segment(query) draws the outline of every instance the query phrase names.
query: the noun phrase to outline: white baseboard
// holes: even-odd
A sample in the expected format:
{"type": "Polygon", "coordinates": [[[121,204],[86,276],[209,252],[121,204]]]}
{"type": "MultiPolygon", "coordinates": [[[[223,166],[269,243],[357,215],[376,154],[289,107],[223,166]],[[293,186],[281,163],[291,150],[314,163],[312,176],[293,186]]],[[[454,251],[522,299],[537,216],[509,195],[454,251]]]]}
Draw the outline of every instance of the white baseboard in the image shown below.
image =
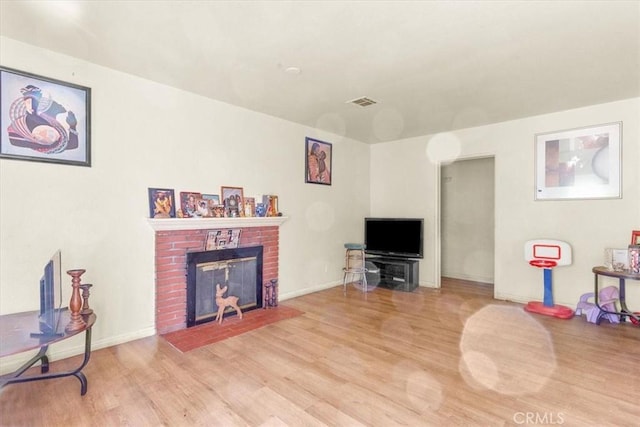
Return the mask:
{"type": "Polygon", "coordinates": [[[279,301],[283,301],[289,299],[290,299],[312,293],[327,289],[340,285],[342,285],[342,281],[334,281],[336,282],[331,282],[311,287],[306,288],[292,292],[282,293],[278,295],[279,301]]]}
{"type": "Polygon", "coordinates": [[[447,277],[455,279],[471,281],[483,283],[494,283],[494,277],[486,277],[470,275],[462,273],[448,272],[442,272],[441,277],[447,277]]]}
{"type": "MultiPolygon", "coordinates": [[[[114,336],[101,340],[92,340],[91,348],[92,352],[104,348],[146,337],[155,335],[156,331],[154,327],[136,331],[132,333],[114,336]]],[[[47,353],[50,363],[84,353],[85,346],[84,339],[84,333],[81,333],[82,339],[74,340],[78,342],[71,346],[50,347],[47,353]]],[[[19,368],[36,354],[38,349],[31,351],[5,357],[0,360],[0,375],[13,372],[19,368]]]]}

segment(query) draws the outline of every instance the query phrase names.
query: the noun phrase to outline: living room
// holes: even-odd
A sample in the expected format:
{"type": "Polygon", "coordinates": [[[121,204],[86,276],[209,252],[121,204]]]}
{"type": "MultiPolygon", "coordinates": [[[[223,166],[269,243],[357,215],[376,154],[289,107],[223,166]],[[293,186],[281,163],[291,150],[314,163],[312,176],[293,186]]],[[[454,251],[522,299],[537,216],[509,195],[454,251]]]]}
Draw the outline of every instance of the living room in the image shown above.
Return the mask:
{"type": "MultiPolygon", "coordinates": [[[[0,158],[0,314],[37,309],[41,266],[58,249],[62,250],[63,269],[86,268],[83,280],[92,284],[91,305],[99,317],[93,329],[95,350],[155,335],[155,303],[154,231],[149,224],[148,187],[218,193],[221,186],[243,187],[246,195],[278,194],[280,210],[287,219],[280,228],[279,259],[279,290],[282,301],[337,286],[341,283],[345,242],[362,242],[363,218],[370,216],[417,217],[425,219],[424,241],[425,257],[420,263],[420,286],[435,288],[440,286],[439,231],[440,162],[483,157],[495,157],[495,239],[494,298],[522,303],[542,298],[542,272],[529,266],[523,258],[523,243],[534,238],[553,238],[569,242],[574,250],[573,264],[554,271],[556,302],[574,307],[580,295],[593,289],[592,267],[603,263],[604,248],[626,248],[632,230],[640,229],[640,100],[637,81],[634,96],[477,126],[369,144],[343,135],[337,125],[334,131],[307,126],[214,100],[197,94],[4,36],[0,38],[0,62],[2,66],[91,87],[91,167],[80,167],[0,158]],[[534,200],[534,135],[541,133],[622,121],[621,198],[597,200],[540,201],[534,200]],[[304,178],[305,136],[333,143],[332,184],[328,186],[307,184],[304,178]]],[[[57,359],[81,353],[82,342],[74,341],[54,349],[57,359]]],[[[630,307],[640,307],[640,289],[630,286],[626,295],[630,307]]],[[[2,360],[3,371],[14,365],[17,359],[2,360]]],[[[67,285],[62,297],[68,300],[71,290],[67,285]]]]}

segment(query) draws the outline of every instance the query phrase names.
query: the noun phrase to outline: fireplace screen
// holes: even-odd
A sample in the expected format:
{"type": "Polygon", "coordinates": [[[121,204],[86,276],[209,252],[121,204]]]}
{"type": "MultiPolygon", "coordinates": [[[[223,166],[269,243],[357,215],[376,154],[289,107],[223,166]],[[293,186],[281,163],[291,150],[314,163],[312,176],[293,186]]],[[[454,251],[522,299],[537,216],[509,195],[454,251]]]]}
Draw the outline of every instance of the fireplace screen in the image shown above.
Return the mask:
{"type": "MultiPolygon", "coordinates": [[[[255,247],[227,249],[192,253],[187,254],[187,327],[214,320],[218,309],[215,301],[217,284],[228,289],[224,296],[235,296],[239,298],[238,304],[243,312],[262,307],[262,246],[255,247]]],[[[228,307],[224,314],[228,312],[235,314],[235,310],[228,307]]]]}

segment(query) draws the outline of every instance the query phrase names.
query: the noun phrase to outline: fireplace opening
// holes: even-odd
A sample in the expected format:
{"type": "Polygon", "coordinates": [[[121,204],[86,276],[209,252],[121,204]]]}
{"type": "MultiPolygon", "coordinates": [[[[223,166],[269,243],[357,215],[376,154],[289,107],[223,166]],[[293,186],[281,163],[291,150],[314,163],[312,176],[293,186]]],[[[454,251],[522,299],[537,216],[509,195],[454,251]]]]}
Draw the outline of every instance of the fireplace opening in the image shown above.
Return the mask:
{"type": "MultiPolygon", "coordinates": [[[[218,308],[215,301],[217,284],[228,287],[225,297],[234,296],[239,297],[238,304],[243,312],[262,307],[262,282],[263,250],[262,246],[237,248],[187,253],[187,327],[190,327],[215,320],[218,308]]],[[[227,307],[223,316],[237,313],[231,307],[227,307]]]]}

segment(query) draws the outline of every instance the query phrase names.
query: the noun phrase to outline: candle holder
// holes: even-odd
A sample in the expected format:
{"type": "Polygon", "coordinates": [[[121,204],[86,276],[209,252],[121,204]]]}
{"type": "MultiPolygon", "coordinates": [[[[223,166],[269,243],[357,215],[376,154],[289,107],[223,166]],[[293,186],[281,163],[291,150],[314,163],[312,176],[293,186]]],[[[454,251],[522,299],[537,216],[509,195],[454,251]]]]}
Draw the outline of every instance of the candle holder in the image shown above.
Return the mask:
{"type": "Polygon", "coordinates": [[[277,279],[271,279],[270,282],[264,284],[264,289],[265,291],[263,308],[265,309],[275,307],[277,307],[278,303],[277,290],[277,279]]]}
{"type": "Polygon", "coordinates": [[[89,307],[89,303],[88,302],[90,295],[90,288],[94,285],[90,284],[81,284],[79,289],[82,289],[82,296],[83,302],[82,309],[80,312],[81,315],[85,315],[92,314],[93,310],[89,307]]]}
{"type": "Polygon", "coordinates": [[[66,272],[72,277],[72,293],[69,305],[70,315],[70,320],[65,329],[66,332],[72,332],[84,329],[86,327],[86,323],[82,317],[80,312],[82,308],[82,300],[80,292],[81,281],[80,277],[87,270],[81,269],[73,269],[66,272]]]}

